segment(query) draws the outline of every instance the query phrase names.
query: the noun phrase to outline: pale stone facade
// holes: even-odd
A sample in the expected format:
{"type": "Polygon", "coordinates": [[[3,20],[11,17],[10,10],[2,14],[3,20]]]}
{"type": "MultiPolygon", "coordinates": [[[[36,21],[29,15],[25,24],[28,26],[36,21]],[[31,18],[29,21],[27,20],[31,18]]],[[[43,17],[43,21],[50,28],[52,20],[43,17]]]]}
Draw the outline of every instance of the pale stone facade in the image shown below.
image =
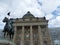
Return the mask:
{"type": "Polygon", "coordinates": [[[34,17],[30,12],[26,12],[28,13],[26,14],[21,18],[18,18],[13,21],[15,21],[13,25],[15,30],[15,33],[13,41],[17,44],[15,45],[52,45],[51,40],[51,39],[48,29],[48,20],[45,19],[45,17],[40,18],[36,17],[34,17]]]}

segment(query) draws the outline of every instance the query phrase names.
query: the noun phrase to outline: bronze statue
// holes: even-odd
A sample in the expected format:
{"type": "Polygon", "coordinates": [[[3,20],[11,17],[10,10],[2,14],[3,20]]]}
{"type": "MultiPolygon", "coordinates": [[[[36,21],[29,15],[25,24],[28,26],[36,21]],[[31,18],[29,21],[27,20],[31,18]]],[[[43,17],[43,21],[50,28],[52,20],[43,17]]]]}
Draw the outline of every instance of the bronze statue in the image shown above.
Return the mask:
{"type": "Polygon", "coordinates": [[[12,39],[14,35],[14,28],[12,24],[13,24],[13,21],[9,19],[6,17],[3,19],[4,24],[5,23],[6,23],[4,27],[4,31],[3,29],[4,35],[4,39],[7,32],[7,37],[9,34],[10,38],[11,39],[12,39]]]}

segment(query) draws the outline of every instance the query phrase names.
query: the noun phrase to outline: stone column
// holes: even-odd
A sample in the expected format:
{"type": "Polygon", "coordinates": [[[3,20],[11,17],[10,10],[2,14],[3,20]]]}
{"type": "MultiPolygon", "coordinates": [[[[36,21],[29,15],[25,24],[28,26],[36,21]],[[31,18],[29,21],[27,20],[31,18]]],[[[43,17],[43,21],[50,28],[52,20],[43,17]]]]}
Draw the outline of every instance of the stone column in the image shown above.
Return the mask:
{"type": "Polygon", "coordinates": [[[32,26],[30,26],[30,45],[33,45],[33,35],[32,30],[32,26]]]}
{"type": "Polygon", "coordinates": [[[24,26],[22,26],[22,34],[21,41],[21,45],[24,45],[24,26]]]}
{"type": "Polygon", "coordinates": [[[17,30],[16,27],[15,25],[14,30],[15,30],[13,40],[15,43],[16,39],[16,34],[17,36],[16,31],[17,30]]]}
{"type": "Polygon", "coordinates": [[[38,26],[38,30],[39,38],[39,45],[43,45],[42,35],[40,26],[38,26]]]}

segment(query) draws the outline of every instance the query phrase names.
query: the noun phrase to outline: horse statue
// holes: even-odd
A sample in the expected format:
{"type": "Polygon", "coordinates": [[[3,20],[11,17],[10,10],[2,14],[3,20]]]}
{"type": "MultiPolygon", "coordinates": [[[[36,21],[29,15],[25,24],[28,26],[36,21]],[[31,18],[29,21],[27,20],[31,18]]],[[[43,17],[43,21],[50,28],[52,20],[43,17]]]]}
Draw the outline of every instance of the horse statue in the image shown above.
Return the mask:
{"type": "Polygon", "coordinates": [[[9,34],[10,39],[13,39],[14,33],[14,28],[12,24],[14,23],[9,19],[6,17],[3,19],[4,24],[5,23],[6,23],[4,27],[4,31],[3,29],[4,35],[4,39],[6,35],[7,32],[7,37],[9,34]]]}

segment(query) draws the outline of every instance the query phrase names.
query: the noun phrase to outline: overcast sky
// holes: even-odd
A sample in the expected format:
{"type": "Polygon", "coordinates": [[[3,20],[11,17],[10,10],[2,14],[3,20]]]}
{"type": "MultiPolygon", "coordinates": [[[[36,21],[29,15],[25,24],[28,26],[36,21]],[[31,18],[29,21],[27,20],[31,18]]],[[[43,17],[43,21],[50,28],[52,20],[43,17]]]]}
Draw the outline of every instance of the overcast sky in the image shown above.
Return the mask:
{"type": "Polygon", "coordinates": [[[45,16],[48,21],[49,19],[48,26],[49,27],[60,27],[60,19],[59,21],[60,17],[60,0],[0,0],[0,29],[3,29],[4,25],[4,23],[2,21],[4,17],[6,17],[8,12],[10,11],[11,12],[11,16],[9,17],[16,18],[20,18],[28,11],[30,11],[34,16],[39,17],[44,17],[45,16]]]}

